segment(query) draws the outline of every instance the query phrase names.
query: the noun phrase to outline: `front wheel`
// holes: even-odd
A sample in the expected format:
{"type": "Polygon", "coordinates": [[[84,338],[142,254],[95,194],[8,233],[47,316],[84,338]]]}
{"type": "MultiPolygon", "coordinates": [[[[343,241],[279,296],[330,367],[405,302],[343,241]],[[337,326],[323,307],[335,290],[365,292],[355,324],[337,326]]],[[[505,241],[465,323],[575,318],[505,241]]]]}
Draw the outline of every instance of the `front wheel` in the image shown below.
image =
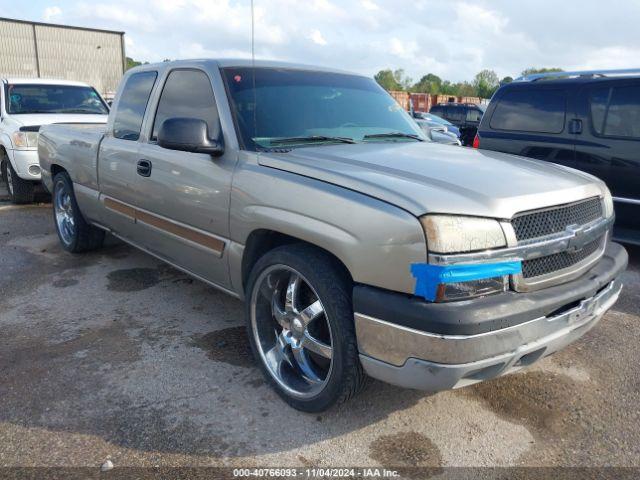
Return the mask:
{"type": "Polygon", "coordinates": [[[3,159],[0,159],[2,170],[2,174],[6,182],[9,195],[11,202],[15,204],[22,204],[33,203],[35,198],[35,190],[33,182],[20,178],[8,159],[5,154],[3,159]]]}
{"type": "Polygon", "coordinates": [[[59,239],[64,249],[73,253],[77,253],[96,249],[102,246],[104,240],[105,232],[87,223],[81,213],[76,200],[71,180],[66,172],[61,172],[54,176],[52,198],[55,224],[59,239]]]}
{"type": "Polygon", "coordinates": [[[359,361],[353,319],[351,299],[351,283],[334,259],[325,253],[312,247],[300,244],[280,247],[269,252],[257,262],[250,275],[247,292],[247,318],[251,347],[267,379],[281,397],[294,408],[309,412],[323,412],[334,404],[344,402],[359,392],[364,384],[365,376],[359,361]]]}

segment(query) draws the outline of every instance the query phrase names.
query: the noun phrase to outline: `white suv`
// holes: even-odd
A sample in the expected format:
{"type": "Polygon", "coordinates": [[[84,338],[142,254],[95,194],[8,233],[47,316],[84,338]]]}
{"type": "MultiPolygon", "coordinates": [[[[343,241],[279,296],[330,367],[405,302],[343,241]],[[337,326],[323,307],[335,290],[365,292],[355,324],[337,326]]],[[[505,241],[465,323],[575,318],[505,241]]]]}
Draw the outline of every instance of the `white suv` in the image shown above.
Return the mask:
{"type": "Polygon", "coordinates": [[[35,183],[40,181],[40,171],[37,148],[38,133],[41,125],[56,123],[107,123],[108,105],[95,89],[83,83],[61,80],[29,79],[3,79],[0,91],[0,171],[7,184],[8,192],[13,203],[28,203],[33,201],[35,183]]]}

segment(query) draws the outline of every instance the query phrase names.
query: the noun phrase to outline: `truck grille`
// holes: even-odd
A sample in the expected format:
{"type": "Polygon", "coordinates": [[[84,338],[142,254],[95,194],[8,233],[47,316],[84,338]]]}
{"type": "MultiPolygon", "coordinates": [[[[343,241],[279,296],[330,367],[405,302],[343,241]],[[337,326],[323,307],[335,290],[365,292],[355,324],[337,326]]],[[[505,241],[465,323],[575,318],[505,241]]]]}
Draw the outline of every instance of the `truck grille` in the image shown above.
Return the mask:
{"type": "Polygon", "coordinates": [[[590,199],[582,201],[527,213],[527,212],[520,214],[513,218],[512,223],[518,241],[527,240],[545,236],[564,231],[570,225],[584,225],[603,217],[602,203],[599,197],[595,197],[590,199]]]}
{"type": "Polygon", "coordinates": [[[581,250],[574,252],[567,251],[547,256],[524,261],[522,263],[522,274],[525,279],[532,278],[563,270],[577,264],[586,259],[598,250],[602,242],[602,238],[598,238],[584,246],[581,250]]]}

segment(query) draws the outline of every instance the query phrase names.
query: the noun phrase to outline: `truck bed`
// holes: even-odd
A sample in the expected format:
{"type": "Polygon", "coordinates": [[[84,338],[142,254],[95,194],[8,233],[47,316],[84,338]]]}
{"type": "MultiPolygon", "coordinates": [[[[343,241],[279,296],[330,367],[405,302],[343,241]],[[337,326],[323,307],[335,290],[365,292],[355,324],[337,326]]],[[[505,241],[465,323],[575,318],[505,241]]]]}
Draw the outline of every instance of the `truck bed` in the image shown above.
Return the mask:
{"type": "Polygon", "coordinates": [[[51,175],[46,173],[52,171],[51,165],[57,165],[69,171],[74,183],[78,183],[87,187],[97,190],[97,157],[100,143],[106,131],[106,124],[84,123],[76,123],[72,124],[54,124],[41,127],[39,136],[38,149],[39,160],[43,175],[42,179],[47,189],[51,190],[52,180],[51,175]],[[66,168],[73,164],[73,169],[66,168]]]}

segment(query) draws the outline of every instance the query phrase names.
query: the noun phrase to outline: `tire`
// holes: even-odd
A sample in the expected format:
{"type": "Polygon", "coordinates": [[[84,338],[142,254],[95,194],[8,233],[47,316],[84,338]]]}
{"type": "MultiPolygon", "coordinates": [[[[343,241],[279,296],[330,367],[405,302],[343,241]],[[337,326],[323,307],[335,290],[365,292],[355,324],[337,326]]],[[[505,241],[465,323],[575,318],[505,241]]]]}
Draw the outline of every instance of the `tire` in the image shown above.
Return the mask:
{"type": "Polygon", "coordinates": [[[293,244],[272,249],[257,261],[250,274],[247,285],[246,316],[251,349],[267,381],[291,407],[306,412],[322,412],[334,405],[345,402],[361,391],[367,378],[359,361],[353,316],[351,281],[336,260],[321,250],[305,244],[293,244]]]}
{"type": "Polygon", "coordinates": [[[104,231],[87,223],[78,206],[70,177],[66,172],[60,172],[54,177],[52,198],[54,222],[59,239],[64,249],[72,253],[86,252],[100,248],[103,244],[105,235],[104,231]]]}
{"type": "Polygon", "coordinates": [[[3,151],[3,158],[0,159],[2,168],[2,175],[7,185],[7,188],[11,202],[15,204],[23,204],[34,203],[35,195],[34,183],[23,179],[18,176],[6,155],[3,151]]]}

